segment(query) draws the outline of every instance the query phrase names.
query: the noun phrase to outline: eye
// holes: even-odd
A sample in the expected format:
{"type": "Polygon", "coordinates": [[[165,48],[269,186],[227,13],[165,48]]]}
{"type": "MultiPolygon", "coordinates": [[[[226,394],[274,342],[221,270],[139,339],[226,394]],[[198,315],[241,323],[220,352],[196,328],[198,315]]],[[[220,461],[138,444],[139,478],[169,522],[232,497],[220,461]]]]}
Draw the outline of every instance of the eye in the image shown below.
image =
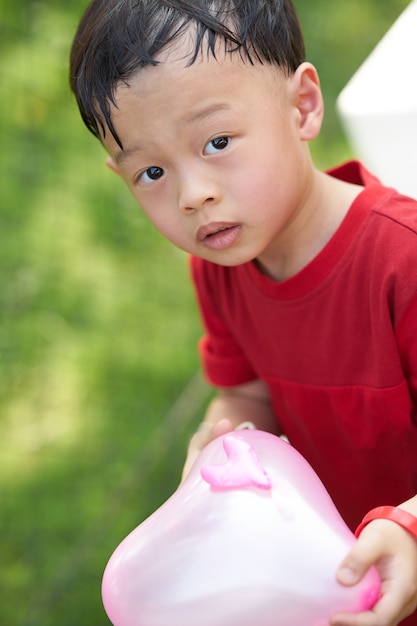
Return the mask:
{"type": "Polygon", "coordinates": [[[204,154],[214,154],[219,151],[223,150],[228,147],[230,141],[230,137],[225,136],[221,136],[213,139],[206,144],[204,148],[204,154]]]}
{"type": "Polygon", "coordinates": [[[157,166],[152,166],[140,174],[139,179],[141,182],[148,183],[156,181],[160,179],[164,174],[164,170],[161,168],[157,166]]]}

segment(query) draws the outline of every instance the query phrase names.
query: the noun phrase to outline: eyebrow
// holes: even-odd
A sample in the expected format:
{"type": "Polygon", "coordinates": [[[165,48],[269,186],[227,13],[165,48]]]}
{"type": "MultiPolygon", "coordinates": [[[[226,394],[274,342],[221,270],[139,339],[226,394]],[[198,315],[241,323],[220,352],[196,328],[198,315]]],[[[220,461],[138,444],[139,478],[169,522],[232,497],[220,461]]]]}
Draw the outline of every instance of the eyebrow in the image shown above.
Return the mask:
{"type": "Polygon", "coordinates": [[[210,104],[187,115],[184,120],[185,123],[193,123],[209,117],[218,112],[231,110],[231,107],[229,103],[216,103],[210,104]]]}
{"type": "MultiPolygon", "coordinates": [[[[186,116],[181,122],[185,125],[189,125],[208,118],[219,112],[228,111],[232,108],[228,103],[221,103],[214,103],[192,112],[186,116]]],[[[144,149],[144,143],[138,143],[130,148],[124,150],[120,150],[115,156],[115,161],[117,165],[119,165],[133,154],[138,152],[144,149]]]]}
{"type": "Polygon", "coordinates": [[[124,149],[120,150],[115,156],[115,161],[117,165],[119,165],[124,161],[128,159],[132,154],[139,152],[144,149],[143,148],[143,144],[139,143],[138,143],[131,147],[132,148],[124,149]]]}

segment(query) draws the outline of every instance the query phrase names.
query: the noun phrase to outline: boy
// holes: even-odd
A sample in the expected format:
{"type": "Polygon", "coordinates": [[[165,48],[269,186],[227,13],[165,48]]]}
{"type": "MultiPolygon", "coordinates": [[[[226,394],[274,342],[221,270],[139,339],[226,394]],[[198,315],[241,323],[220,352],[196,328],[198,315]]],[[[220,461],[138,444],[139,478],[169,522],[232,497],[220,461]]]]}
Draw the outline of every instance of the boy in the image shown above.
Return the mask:
{"type": "MultiPolygon", "coordinates": [[[[315,468],[347,523],[353,530],[368,510],[378,505],[399,505],[373,511],[358,541],[336,573],[341,584],[354,585],[372,564],[378,568],[382,581],[382,596],[372,611],[358,615],[334,615],[332,626],[394,626],[417,608],[417,481],[417,203],[381,186],[360,164],[352,162],[327,174],[317,171],[312,162],[307,143],[318,135],[324,111],[316,69],[305,61],[303,40],[294,9],[289,0],[93,0],[80,24],[71,52],[71,82],[85,123],[108,149],[108,165],[122,177],[150,220],[171,242],[191,254],[192,272],[206,333],[199,347],[207,377],[218,390],[202,426],[189,445],[185,474],[196,455],[210,440],[250,419],[260,429],[284,434],[315,468]]],[[[417,613],[406,622],[417,625],[417,613]]]]}

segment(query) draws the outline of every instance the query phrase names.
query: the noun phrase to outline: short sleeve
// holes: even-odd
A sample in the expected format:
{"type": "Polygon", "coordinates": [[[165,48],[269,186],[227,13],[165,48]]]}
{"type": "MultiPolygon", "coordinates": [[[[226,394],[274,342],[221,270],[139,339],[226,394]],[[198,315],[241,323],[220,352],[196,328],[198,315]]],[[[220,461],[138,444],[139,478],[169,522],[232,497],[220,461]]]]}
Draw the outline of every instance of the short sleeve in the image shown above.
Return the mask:
{"type": "Polygon", "coordinates": [[[205,376],[211,384],[221,387],[228,387],[242,384],[258,378],[245,355],[236,341],[232,330],[222,314],[222,300],[227,296],[219,274],[224,269],[192,256],[190,260],[191,275],[194,286],[202,320],[205,332],[198,345],[203,369],[205,376]]]}

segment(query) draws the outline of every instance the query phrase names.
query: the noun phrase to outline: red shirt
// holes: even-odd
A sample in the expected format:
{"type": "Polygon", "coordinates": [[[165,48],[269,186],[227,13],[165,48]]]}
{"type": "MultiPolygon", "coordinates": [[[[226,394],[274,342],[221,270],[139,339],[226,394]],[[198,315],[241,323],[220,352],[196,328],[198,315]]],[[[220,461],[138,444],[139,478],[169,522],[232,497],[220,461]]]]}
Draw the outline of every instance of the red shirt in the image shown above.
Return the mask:
{"type": "Polygon", "coordinates": [[[281,429],[319,475],[347,524],[353,529],[368,510],[379,505],[396,505],[417,493],[417,202],[383,186],[357,162],[351,162],[329,173],[336,177],[365,186],[337,231],[322,251],[297,275],[278,284],[261,273],[254,262],[235,267],[225,267],[192,257],[192,271],[206,331],[200,343],[200,351],[206,376],[213,385],[224,387],[238,385],[260,377],[268,385],[275,413],[281,429]]]}

